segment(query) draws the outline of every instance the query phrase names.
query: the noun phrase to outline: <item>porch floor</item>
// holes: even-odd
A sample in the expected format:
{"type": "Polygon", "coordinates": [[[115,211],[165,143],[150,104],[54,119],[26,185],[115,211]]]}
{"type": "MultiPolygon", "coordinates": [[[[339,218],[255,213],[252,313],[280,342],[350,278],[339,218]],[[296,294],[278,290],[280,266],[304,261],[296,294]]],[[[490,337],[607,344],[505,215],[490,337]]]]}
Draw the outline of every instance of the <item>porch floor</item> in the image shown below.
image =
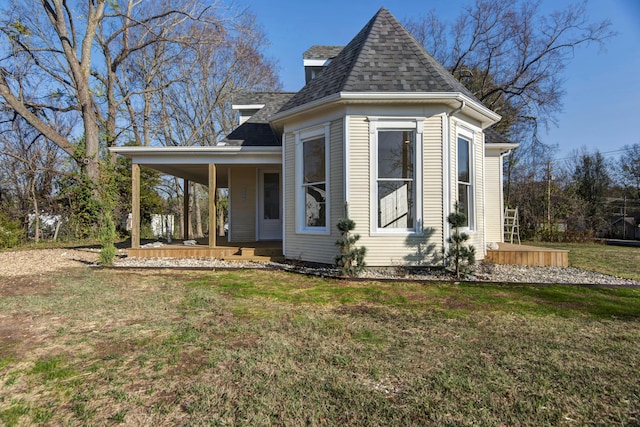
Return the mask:
{"type": "MultiPolygon", "coordinates": [[[[129,248],[127,251],[128,257],[137,258],[210,258],[231,261],[260,261],[264,262],[273,261],[281,261],[284,259],[282,249],[282,241],[231,242],[228,242],[226,237],[217,236],[216,241],[216,247],[212,248],[208,247],[208,237],[190,240],[196,240],[197,245],[184,245],[183,240],[173,240],[171,244],[162,243],[162,246],[154,247],[150,246],[137,248],[129,248]]],[[[146,243],[153,243],[154,241],[141,242],[142,247],[146,243]]]]}
{"type": "Polygon", "coordinates": [[[498,264],[508,264],[530,266],[544,266],[565,267],[569,267],[568,256],[569,251],[565,250],[552,249],[523,245],[519,245],[507,243],[498,243],[498,249],[487,250],[485,260],[498,264]]]}

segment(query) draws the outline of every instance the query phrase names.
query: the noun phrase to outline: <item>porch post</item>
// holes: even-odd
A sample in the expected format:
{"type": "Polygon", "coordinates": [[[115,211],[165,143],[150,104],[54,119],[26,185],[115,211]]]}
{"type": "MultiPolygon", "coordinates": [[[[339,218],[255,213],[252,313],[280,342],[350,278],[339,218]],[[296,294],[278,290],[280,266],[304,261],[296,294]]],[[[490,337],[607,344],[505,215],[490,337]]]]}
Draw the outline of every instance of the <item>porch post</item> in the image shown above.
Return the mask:
{"type": "Polygon", "coordinates": [[[190,184],[189,180],[185,179],[183,181],[183,195],[184,193],[183,202],[183,240],[189,240],[190,236],[189,235],[190,223],[189,208],[190,200],[189,190],[190,184]]]}
{"type": "Polygon", "coordinates": [[[140,248],[140,167],[137,163],[132,163],[132,207],[131,205],[132,213],[131,236],[131,248],[140,248]]]}
{"type": "Polygon", "coordinates": [[[215,200],[216,192],[216,166],[214,163],[210,163],[208,173],[208,183],[209,205],[209,248],[216,248],[216,235],[217,237],[216,222],[217,217],[215,200]]]}

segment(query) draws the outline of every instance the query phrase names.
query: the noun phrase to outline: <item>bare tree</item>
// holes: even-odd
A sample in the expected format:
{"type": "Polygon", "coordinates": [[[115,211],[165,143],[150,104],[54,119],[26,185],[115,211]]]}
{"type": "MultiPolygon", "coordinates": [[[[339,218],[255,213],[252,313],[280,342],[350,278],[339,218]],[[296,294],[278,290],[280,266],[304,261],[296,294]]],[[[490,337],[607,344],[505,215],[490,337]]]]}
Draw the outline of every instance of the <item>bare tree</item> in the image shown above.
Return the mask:
{"type": "Polygon", "coordinates": [[[184,22],[195,21],[215,27],[217,23],[213,7],[206,6],[196,0],[144,2],[137,0],[128,0],[123,4],[101,0],[63,0],[19,1],[13,0],[0,26],[4,53],[0,61],[0,94],[5,102],[5,106],[14,110],[45,137],[56,144],[80,163],[89,178],[95,183],[99,176],[98,159],[102,134],[108,145],[113,145],[118,135],[116,128],[118,109],[132,97],[157,90],[157,87],[135,87],[127,85],[120,75],[125,72],[131,58],[150,46],[161,45],[182,45],[195,42],[179,29],[184,22]],[[71,138],[61,135],[47,122],[47,114],[54,111],[78,115],[83,126],[71,138]],[[34,87],[31,83],[34,77],[48,83],[34,87]],[[28,73],[21,73],[22,64],[28,64],[28,73]],[[96,50],[96,41],[102,49],[96,50]],[[101,53],[99,60],[92,58],[101,53]]]}
{"type": "Polygon", "coordinates": [[[413,32],[417,39],[487,106],[504,117],[499,129],[507,134],[511,127],[522,123],[533,122],[547,125],[555,122],[555,115],[560,111],[563,92],[563,82],[559,76],[574,56],[576,48],[583,45],[602,44],[613,35],[610,21],[588,22],[585,3],[575,4],[546,15],[541,15],[538,2],[506,2],[499,0],[476,0],[475,4],[465,9],[446,33],[447,26],[438,20],[433,12],[425,17],[407,22],[409,30],[413,32]]]}

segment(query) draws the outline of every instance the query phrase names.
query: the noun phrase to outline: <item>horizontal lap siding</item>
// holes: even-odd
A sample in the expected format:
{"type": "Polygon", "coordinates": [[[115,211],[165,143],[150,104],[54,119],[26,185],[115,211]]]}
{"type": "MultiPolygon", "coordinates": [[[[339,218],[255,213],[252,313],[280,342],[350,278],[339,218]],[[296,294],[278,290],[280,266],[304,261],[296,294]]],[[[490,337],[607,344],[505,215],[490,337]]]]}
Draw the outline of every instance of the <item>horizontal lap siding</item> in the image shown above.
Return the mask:
{"type": "MultiPolygon", "coordinates": [[[[474,176],[474,207],[475,229],[469,233],[469,240],[466,242],[476,248],[476,257],[479,261],[485,256],[485,222],[484,217],[485,213],[484,208],[484,171],[483,167],[484,159],[484,142],[482,132],[474,132],[473,149],[473,165],[472,165],[474,176]]],[[[458,198],[457,171],[457,127],[459,123],[452,119],[451,146],[452,195],[451,206],[451,211],[454,212],[455,202],[458,198]]]]}
{"type": "Polygon", "coordinates": [[[485,158],[485,182],[486,186],[485,193],[486,209],[485,207],[486,219],[486,234],[488,242],[502,242],[503,229],[503,225],[501,220],[502,216],[502,211],[501,188],[502,186],[500,170],[501,164],[501,158],[498,156],[485,158]]]}
{"type": "Polygon", "coordinates": [[[329,157],[329,194],[330,212],[329,225],[331,235],[301,234],[296,234],[296,213],[295,209],[296,203],[295,160],[295,136],[292,132],[285,135],[285,164],[284,177],[285,183],[286,217],[285,231],[286,235],[284,247],[285,255],[288,259],[332,264],[337,251],[335,243],[338,238],[336,223],[342,217],[344,209],[343,158],[344,143],[343,130],[343,118],[331,122],[330,128],[329,157]]]}
{"type": "Polygon", "coordinates": [[[370,196],[371,192],[370,169],[370,149],[369,124],[365,116],[351,116],[349,124],[349,178],[350,216],[356,223],[355,233],[359,234],[361,238],[358,244],[367,247],[366,263],[371,266],[389,266],[405,264],[434,265],[433,257],[439,255],[442,245],[442,118],[438,116],[426,118],[424,123],[423,142],[423,219],[426,232],[424,236],[372,236],[370,232],[370,220],[375,221],[375,218],[370,218],[370,196]]]}
{"type": "Polygon", "coordinates": [[[471,237],[469,242],[476,247],[476,256],[479,260],[484,258],[486,252],[485,231],[485,200],[484,196],[485,192],[484,169],[484,138],[482,132],[474,133],[475,139],[474,143],[475,181],[475,193],[476,209],[475,213],[476,221],[476,231],[471,237]]]}
{"type": "Polygon", "coordinates": [[[233,242],[248,242],[256,240],[256,167],[233,167],[231,170],[231,180],[230,195],[231,201],[230,224],[230,236],[233,242]]]}

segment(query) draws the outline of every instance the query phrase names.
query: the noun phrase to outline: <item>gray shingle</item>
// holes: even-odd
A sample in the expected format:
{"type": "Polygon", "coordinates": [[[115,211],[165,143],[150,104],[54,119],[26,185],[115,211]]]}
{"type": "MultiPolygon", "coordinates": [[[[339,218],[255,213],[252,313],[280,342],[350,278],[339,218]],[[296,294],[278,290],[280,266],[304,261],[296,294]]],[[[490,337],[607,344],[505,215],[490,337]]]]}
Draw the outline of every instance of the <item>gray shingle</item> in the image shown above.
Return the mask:
{"type": "Polygon", "coordinates": [[[276,112],[292,97],[294,93],[288,92],[246,92],[234,96],[233,104],[240,105],[265,104],[266,105],[244,123],[236,128],[220,142],[232,146],[277,146],[281,145],[281,141],[274,133],[268,121],[268,117],[276,112]]]}
{"type": "Polygon", "coordinates": [[[486,128],[485,130],[484,128],[485,142],[486,144],[503,143],[513,143],[513,142],[509,140],[503,135],[497,131],[492,128],[486,128]]]}
{"type": "Polygon", "coordinates": [[[382,7],[377,13],[316,79],[312,80],[287,102],[280,111],[285,111],[328,96],[342,92],[461,92],[474,100],[478,100],[420,45],[389,11],[382,7]]]}
{"type": "Polygon", "coordinates": [[[332,46],[318,45],[314,45],[303,53],[303,59],[328,59],[335,58],[345,46],[332,46]]]}

